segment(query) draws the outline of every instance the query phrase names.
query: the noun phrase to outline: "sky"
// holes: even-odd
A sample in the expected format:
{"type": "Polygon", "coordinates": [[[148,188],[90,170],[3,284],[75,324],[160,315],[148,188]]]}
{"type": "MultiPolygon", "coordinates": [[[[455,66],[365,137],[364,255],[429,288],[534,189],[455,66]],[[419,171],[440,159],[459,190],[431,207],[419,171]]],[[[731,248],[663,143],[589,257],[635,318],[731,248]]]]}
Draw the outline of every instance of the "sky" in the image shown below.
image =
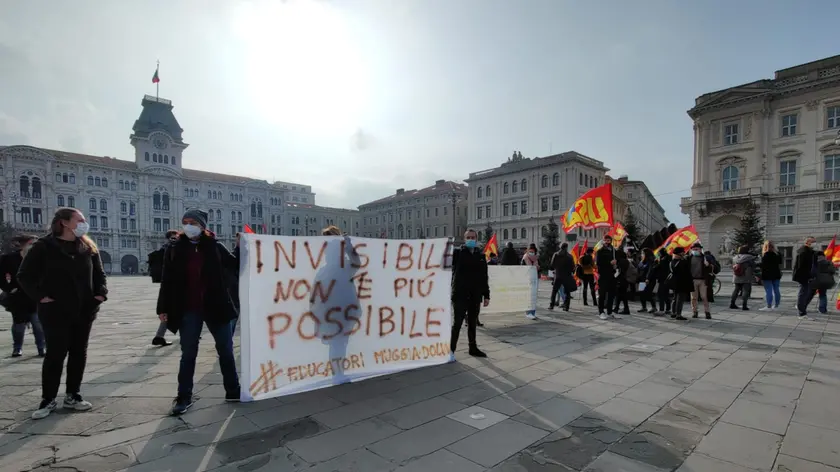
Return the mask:
{"type": "Polygon", "coordinates": [[[182,164],[189,168],[312,185],[319,205],[351,207],[392,194],[398,188],[422,188],[441,178],[462,181],[472,172],[497,167],[517,149],[527,158],[573,150],[605,162],[612,175],[645,181],[675,224],[689,223],[679,209],[679,198],[690,194],[693,147],[692,123],[686,112],[702,94],[772,76],[776,70],[838,54],[837,24],[840,19],[840,2],[827,0],[782,1],[566,0],[148,0],[143,2],[0,0],[0,145],[21,144],[133,160],[129,137],[144,94],[156,94],[151,78],[160,60],[160,97],[172,100],[188,146],[182,164]]]}

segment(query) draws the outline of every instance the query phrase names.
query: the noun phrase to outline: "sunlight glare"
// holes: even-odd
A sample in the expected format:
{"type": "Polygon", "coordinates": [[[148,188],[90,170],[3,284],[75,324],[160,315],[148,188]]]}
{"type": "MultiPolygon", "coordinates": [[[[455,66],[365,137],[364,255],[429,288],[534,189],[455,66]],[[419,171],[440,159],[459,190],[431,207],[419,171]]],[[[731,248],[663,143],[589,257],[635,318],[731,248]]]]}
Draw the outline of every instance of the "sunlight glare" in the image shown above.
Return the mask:
{"type": "Polygon", "coordinates": [[[317,135],[340,135],[349,136],[361,125],[362,115],[367,101],[365,67],[360,52],[345,20],[337,10],[322,0],[269,0],[242,4],[234,24],[236,33],[243,39],[245,47],[245,81],[253,102],[268,121],[295,132],[317,135]]]}

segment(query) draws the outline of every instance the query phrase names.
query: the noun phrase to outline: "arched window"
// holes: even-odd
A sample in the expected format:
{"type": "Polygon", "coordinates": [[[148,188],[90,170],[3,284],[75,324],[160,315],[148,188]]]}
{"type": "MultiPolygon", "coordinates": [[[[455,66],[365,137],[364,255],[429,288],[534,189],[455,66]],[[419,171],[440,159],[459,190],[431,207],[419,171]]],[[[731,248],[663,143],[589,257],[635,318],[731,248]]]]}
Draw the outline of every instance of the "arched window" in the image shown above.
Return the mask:
{"type": "Polygon", "coordinates": [[[129,214],[131,215],[135,215],[136,211],[136,206],[135,202],[130,202],[129,207],[129,214]]]}
{"type": "Polygon", "coordinates": [[[252,218],[256,218],[257,216],[257,205],[255,201],[252,201],[251,206],[251,216],[252,218]]]}
{"type": "Polygon", "coordinates": [[[75,208],[75,200],[74,196],[68,196],[67,199],[67,206],[71,208],[75,208]]]}
{"type": "Polygon", "coordinates": [[[508,240],[509,238],[509,233],[508,229],[504,229],[503,232],[503,238],[504,240],[508,240]]]}
{"type": "Polygon", "coordinates": [[[101,186],[101,179],[100,177],[96,177],[95,180],[95,186],[101,186]]]}
{"type": "Polygon", "coordinates": [[[236,213],[235,211],[231,211],[231,222],[237,221],[236,220],[236,213]]]}
{"type": "Polygon", "coordinates": [[[149,152],[145,152],[145,161],[150,161],[150,156],[149,152]]]}
{"type": "Polygon", "coordinates": [[[94,178],[92,176],[88,176],[87,179],[87,185],[92,186],[94,185],[94,178]]]}
{"type": "Polygon", "coordinates": [[[237,220],[238,222],[242,222],[243,218],[242,213],[240,210],[238,213],[237,211],[237,220]]]}
{"type": "Polygon", "coordinates": [[[164,164],[168,164],[169,162],[169,157],[168,155],[164,155],[164,164]]]}
{"type": "Polygon", "coordinates": [[[517,230],[518,229],[514,228],[512,230],[512,239],[517,239],[517,230]]]}
{"type": "Polygon", "coordinates": [[[263,216],[263,209],[262,202],[257,202],[257,213],[259,218],[262,218],[263,216]]]}
{"type": "Polygon", "coordinates": [[[207,198],[210,199],[212,199],[212,191],[208,190],[207,194],[207,198]]]}
{"type": "Polygon", "coordinates": [[[65,199],[63,195],[58,195],[57,198],[57,206],[60,207],[64,207],[65,205],[65,199]]]}
{"type": "Polygon", "coordinates": [[[95,198],[91,198],[89,201],[89,208],[91,211],[95,211],[97,208],[97,202],[95,198]]]}
{"type": "Polygon", "coordinates": [[[504,182],[503,187],[503,194],[508,194],[509,192],[509,184],[508,182],[504,182]]]}
{"type": "Polygon", "coordinates": [[[230,200],[233,201],[234,201],[234,198],[233,193],[230,193],[230,200]]]}
{"type": "Polygon", "coordinates": [[[76,183],[75,174],[71,173],[69,176],[69,182],[70,184],[74,184],[76,183]]]}
{"type": "Polygon", "coordinates": [[[108,187],[108,182],[107,178],[102,178],[102,187],[108,187]]]}
{"type": "Polygon", "coordinates": [[[130,187],[131,187],[131,191],[136,191],[136,182],[132,181],[130,187]]]}
{"type": "Polygon", "coordinates": [[[155,153],[153,153],[153,162],[158,162],[158,155],[155,153]]]}
{"type": "Polygon", "coordinates": [[[526,179],[522,179],[520,185],[521,191],[525,192],[526,190],[527,192],[527,181],[526,179]]]}
{"type": "MultiPolygon", "coordinates": [[[[62,181],[63,183],[67,183],[69,182],[69,178],[67,173],[63,173],[65,174],[62,174],[62,181]]],[[[74,183],[75,182],[75,178],[72,182],[74,183]]]]}
{"type": "Polygon", "coordinates": [[[214,221],[215,212],[212,210],[211,209],[208,213],[208,221],[214,221]]]}
{"type": "Polygon", "coordinates": [[[158,192],[154,192],[153,197],[153,209],[156,210],[160,210],[161,208],[161,194],[158,192]]]}
{"type": "Polygon", "coordinates": [[[62,182],[62,177],[61,173],[56,173],[55,176],[55,182],[62,182]]]}
{"type": "Polygon", "coordinates": [[[99,207],[102,212],[107,211],[107,200],[105,199],[101,199],[99,203],[99,207]]]}
{"type": "Polygon", "coordinates": [[[522,239],[527,239],[527,233],[526,228],[521,228],[520,235],[522,239]]]}
{"type": "Polygon", "coordinates": [[[120,209],[121,213],[127,213],[127,204],[125,201],[121,201],[120,204],[120,209]]]}
{"type": "Polygon", "coordinates": [[[477,198],[482,198],[482,187],[478,187],[477,190],[477,198]]]}
{"type": "Polygon", "coordinates": [[[552,177],[552,186],[558,186],[560,181],[560,177],[559,173],[554,173],[552,177]]]}
{"type": "Polygon", "coordinates": [[[737,167],[730,165],[723,169],[722,176],[722,190],[725,191],[737,190],[739,186],[739,171],[737,167]]]}
{"type": "Polygon", "coordinates": [[[126,186],[126,182],[122,180],[119,180],[118,182],[118,186],[120,190],[127,190],[126,186]]]}
{"type": "Polygon", "coordinates": [[[173,156],[171,158],[171,163],[172,165],[176,165],[176,158],[177,157],[173,156]]]}
{"type": "Polygon", "coordinates": [[[548,233],[548,229],[547,226],[542,226],[541,231],[541,233],[543,237],[548,233]]]}
{"type": "Polygon", "coordinates": [[[541,188],[547,188],[549,180],[547,175],[542,175],[541,180],[541,188]]]}
{"type": "Polygon", "coordinates": [[[19,186],[20,196],[25,197],[30,197],[30,179],[26,176],[20,176],[19,186]]]}
{"type": "Polygon", "coordinates": [[[488,184],[485,188],[485,193],[486,197],[491,197],[491,188],[488,184]]]}
{"type": "Polygon", "coordinates": [[[170,208],[170,201],[168,193],[163,193],[162,198],[162,206],[164,211],[168,211],[170,208]]]}
{"type": "Polygon", "coordinates": [[[32,197],[37,199],[42,198],[42,193],[41,182],[39,177],[33,177],[31,183],[32,181],[32,197]]]}
{"type": "Polygon", "coordinates": [[[514,180],[512,184],[512,192],[514,193],[518,192],[518,181],[514,180]]]}
{"type": "Polygon", "coordinates": [[[217,209],[216,212],[216,216],[217,220],[221,221],[222,219],[222,214],[221,210],[217,209]]]}

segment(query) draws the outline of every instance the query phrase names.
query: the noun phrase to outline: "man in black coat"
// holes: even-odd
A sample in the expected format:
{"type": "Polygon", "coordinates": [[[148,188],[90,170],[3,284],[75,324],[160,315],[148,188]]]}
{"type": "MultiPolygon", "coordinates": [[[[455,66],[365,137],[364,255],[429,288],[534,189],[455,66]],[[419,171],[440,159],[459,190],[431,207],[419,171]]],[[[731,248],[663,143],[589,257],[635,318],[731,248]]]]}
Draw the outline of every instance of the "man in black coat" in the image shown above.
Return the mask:
{"type": "Polygon", "coordinates": [[[799,284],[799,289],[797,299],[797,307],[800,319],[807,317],[807,307],[810,300],[812,290],[810,286],[812,280],[817,276],[817,271],[816,254],[812,247],[816,240],[813,236],[808,236],[805,240],[804,244],[797,252],[793,268],[793,280],[799,284]]]}
{"type": "Polygon", "coordinates": [[[452,262],[452,285],[451,296],[454,318],[451,335],[451,351],[454,356],[461,327],[466,317],[468,334],[469,354],[475,357],[487,357],[485,353],[478,349],[476,342],[476,327],[478,314],[481,306],[489,306],[490,295],[487,264],[484,254],[477,247],[477,234],[475,230],[469,228],[464,234],[465,244],[461,247],[454,250],[452,262]]]}
{"type": "Polygon", "coordinates": [[[0,258],[0,288],[3,292],[2,306],[11,313],[13,320],[12,328],[13,346],[12,357],[22,357],[22,350],[27,324],[31,325],[39,357],[44,357],[46,350],[45,335],[37,313],[36,302],[29,297],[20,287],[17,280],[17,273],[25,255],[31,245],[38,237],[30,235],[21,235],[13,238],[17,250],[4,254],[0,258]]]}
{"type": "MultiPolygon", "coordinates": [[[[177,230],[168,230],[165,235],[167,242],[159,249],[148,254],[148,260],[149,274],[153,283],[161,283],[165,253],[167,249],[171,244],[175,244],[178,240],[179,235],[177,230]]],[[[173,344],[165,339],[167,329],[167,323],[161,322],[151,344],[158,346],[168,346],[173,344]]]]}
{"type": "Polygon", "coordinates": [[[554,272],[554,278],[549,309],[559,306],[557,298],[558,293],[562,288],[563,308],[564,311],[568,311],[571,299],[571,293],[577,289],[574,277],[575,265],[574,260],[568,250],[568,243],[565,242],[560,245],[560,250],[553,255],[551,261],[551,267],[554,272]]]}
{"type": "Polygon", "coordinates": [[[178,378],[178,394],[173,404],[172,415],[180,415],[193,405],[193,379],[202,325],[206,324],[215,341],[226,393],[225,400],[231,402],[240,401],[240,387],[236,370],[231,322],[238,317],[235,303],[230,294],[230,271],[239,271],[238,246],[233,254],[207,230],[207,212],[191,209],[186,212],[182,220],[183,232],[176,243],[170,245],[165,252],[164,265],[157,306],[159,317],[173,333],[179,333],[182,354],[178,378]]]}
{"type": "Polygon", "coordinates": [[[615,301],[617,260],[616,251],[612,243],[612,235],[606,234],[603,238],[602,247],[596,252],[596,264],[598,272],[598,301],[599,315],[600,319],[605,320],[609,318],[618,318],[613,313],[613,305],[615,301]]]}

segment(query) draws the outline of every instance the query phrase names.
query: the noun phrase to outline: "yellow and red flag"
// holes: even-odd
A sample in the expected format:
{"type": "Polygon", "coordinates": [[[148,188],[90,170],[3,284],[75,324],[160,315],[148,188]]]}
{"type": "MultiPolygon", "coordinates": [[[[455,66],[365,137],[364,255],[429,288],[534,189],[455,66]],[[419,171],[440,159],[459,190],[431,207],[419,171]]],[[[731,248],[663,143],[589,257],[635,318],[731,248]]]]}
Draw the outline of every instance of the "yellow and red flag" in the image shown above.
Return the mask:
{"type": "Polygon", "coordinates": [[[580,196],[562,218],[562,225],[564,232],[568,233],[577,228],[588,229],[607,227],[613,226],[613,211],[612,188],[612,184],[606,184],[589,191],[580,196]]]}
{"type": "Polygon", "coordinates": [[[244,227],[244,233],[249,234],[249,233],[252,234],[254,233],[253,229],[247,224],[245,224],[244,227]]]}
{"type": "Polygon", "coordinates": [[[571,257],[572,257],[575,264],[576,265],[578,264],[580,256],[580,244],[581,243],[577,242],[576,243],[573,247],[570,252],[571,257]]]}
{"type": "Polygon", "coordinates": [[[586,254],[586,252],[588,248],[588,240],[585,240],[579,252],[579,258],[586,254]]]}
{"type": "Polygon", "coordinates": [[[690,248],[695,243],[699,241],[699,236],[694,225],[690,225],[676,231],[656,250],[657,254],[663,247],[670,256],[677,247],[690,248]]]}
{"type": "Polygon", "coordinates": [[[833,260],[833,258],[834,254],[839,251],[838,250],[836,242],[836,235],[835,235],[828,246],[824,251],[825,256],[829,261],[833,260]]]}
{"type": "Polygon", "coordinates": [[[614,248],[619,248],[626,236],[626,230],[620,222],[617,222],[610,230],[607,234],[612,237],[612,243],[614,248]]]}
{"type": "Polygon", "coordinates": [[[487,260],[489,260],[492,254],[498,254],[498,246],[496,233],[494,233],[486,244],[484,249],[484,253],[487,260]]]}

